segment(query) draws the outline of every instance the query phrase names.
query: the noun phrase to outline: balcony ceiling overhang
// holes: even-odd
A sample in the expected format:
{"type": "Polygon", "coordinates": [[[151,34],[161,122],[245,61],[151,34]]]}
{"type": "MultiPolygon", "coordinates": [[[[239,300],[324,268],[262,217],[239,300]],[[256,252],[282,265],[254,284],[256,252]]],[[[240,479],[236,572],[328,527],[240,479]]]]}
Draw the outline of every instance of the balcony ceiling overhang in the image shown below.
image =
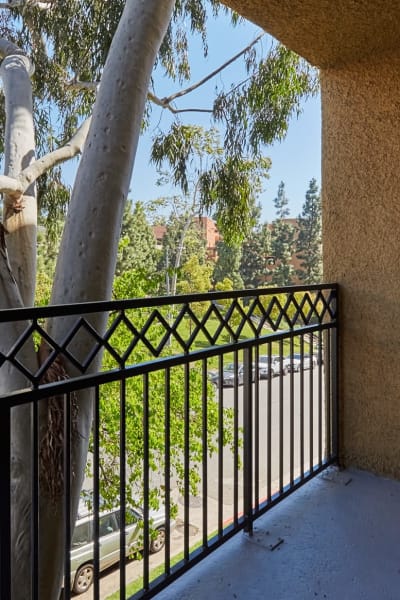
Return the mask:
{"type": "Polygon", "coordinates": [[[305,58],[312,64],[322,68],[328,68],[359,61],[375,59],[390,55],[400,55],[400,0],[312,0],[222,0],[225,4],[261,27],[284,44],[305,58]]]}

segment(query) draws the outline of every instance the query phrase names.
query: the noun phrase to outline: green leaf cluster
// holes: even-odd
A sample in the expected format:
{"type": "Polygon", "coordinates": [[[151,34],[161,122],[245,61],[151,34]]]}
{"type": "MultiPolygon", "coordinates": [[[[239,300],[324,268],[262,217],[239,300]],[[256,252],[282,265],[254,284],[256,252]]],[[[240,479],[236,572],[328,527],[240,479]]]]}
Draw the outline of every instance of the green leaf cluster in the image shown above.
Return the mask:
{"type": "MultiPolygon", "coordinates": [[[[191,495],[199,494],[200,468],[203,456],[204,442],[207,446],[207,454],[212,455],[218,448],[218,431],[223,431],[223,445],[233,445],[233,415],[230,409],[224,408],[221,425],[219,409],[212,384],[208,383],[205,395],[203,389],[202,368],[196,364],[170,368],[167,373],[156,367],[147,375],[132,377],[123,382],[102,385],[100,397],[101,494],[111,505],[117,500],[119,492],[119,453],[121,429],[121,414],[125,413],[127,500],[134,505],[142,503],[144,482],[143,467],[144,451],[148,450],[147,456],[150,481],[150,505],[156,509],[164,499],[166,456],[168,456],[172,483],[183,493],[185,477],[188,478],[191,495]],[[184,451],[189,450],[189,472],[185,472],[184,451]],[[203,439],[203,417],[207,420],[206,440],[203,439]]],[[[132,340],[132,332],[127,326],[120,326],[110,339],[111,346],[120,356],[125,353],[132,340]]],[[[145,347],[141,346],[128,355],[126,363],[139,364],[149,361],[152,357],[145,347]]],[[[109,352],[104,358],[103,369],[111,369],[117,366],[115,359],[109,352]]],[[[140,311],[135,311],[134,315],[128,312],[125,316],[135,318],[135,327],[140,327],[140,311]]],[[[148,316],[147,311],[142,310],[142,325],[148,316]]],[[[170,348],[165,354],[171,354],[174,350],[170,348]]],[[[154,345],[158,341],[155,332],[154,345]]],[[[89,464],[89,475],[93,467],[89,464]]]]}

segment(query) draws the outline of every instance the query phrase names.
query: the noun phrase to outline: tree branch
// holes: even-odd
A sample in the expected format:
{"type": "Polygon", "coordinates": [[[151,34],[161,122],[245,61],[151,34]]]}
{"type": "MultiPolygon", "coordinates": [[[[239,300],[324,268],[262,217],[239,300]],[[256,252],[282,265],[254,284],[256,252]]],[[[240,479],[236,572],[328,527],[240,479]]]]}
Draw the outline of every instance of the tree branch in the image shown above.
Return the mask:
{"type": "MultiPolygon", "coordinates": [[[[33,162],[25,169],[21,172],[18,178],[22,189],[24,190],[34,181],[48,170],[58,164],[74,157],[81,152],[87,137],[91,121],[91,116],[82,123],[82,124],[70,140],[63,146],[33,162]]],[[[1,186],[1,178],[0,181],[1,186]]]]}
{"type": "Polygon", "coordinates": [[[227,67],[234,62],[241,56],[255,45],[265,34],[264,32],[259,35],[247,46],[219,67],[203,78],[196,83],[176,93],[164,98],[160,101],[164,103],[164,104],[168,104],[177,98],[187,94],[193,91],[208,81],[227,67]]]}
{"type": "MultiPolygon", "coordinates": [[[[185,112],[191,112],[212,113],[213,109],[199,109],[195,108],[179,109],[174,108],[170,103],[174,100],[188,94],[198,88],[226,68],[254,46],[265,34],[264,32],[259,35],[249,44],[235,55],[199,81],[184,89],[163,98],[158,97],[150,91],[148,93],[148,99],[156,105],[168,110],[173,114],[177,114],[185,112]]],[[[85,82],[72,80],[66,84],[70,89],[81,90],[96,90],[99,84],[96,82],[85,82]]]]}
{"type": "Polygon", "coordinates": [[[78,90],[78,91],[82,90],[97,91],[100,84],[100,82],[96,82],[80,81],[74,79],[66,83],[67,89],[78,90]]]}
{"type": "Polygon", "coordinates": [[[185,109],[176,109],[169,103],[168,98],[161,99],[156,96],[152,93],[148,92],[147,96],[150,101],[159,106],[170,111],[171,113],[176,114],[184,112],[200,112],[211,113],[214,112],[210,109],[191,108],[185,109]]]}
{"type": "Polygon", "coordinates": [[[12,197],[18,196],[22,195],[23,191],[20,184],[19,180],[5,175],[0,175],[0,193],[6,194],[12,197]]]}
{"type": "Polygon", "coordinates": [[[82,124],[71,139],[63,146],[35,161],[27,167],[15,178],[4,175],[0,175],[0,193],[6,194],[13,200],[20,198],[31,184],[52,167],[74,157],[81,152],[88,133],[91,117],[88,117],[82,124]]]}

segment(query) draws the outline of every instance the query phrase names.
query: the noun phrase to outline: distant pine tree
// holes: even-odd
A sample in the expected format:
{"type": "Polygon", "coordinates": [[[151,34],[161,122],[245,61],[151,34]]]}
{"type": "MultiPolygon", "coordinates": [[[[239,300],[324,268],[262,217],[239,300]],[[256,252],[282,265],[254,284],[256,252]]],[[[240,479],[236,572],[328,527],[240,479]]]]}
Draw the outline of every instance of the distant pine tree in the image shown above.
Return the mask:
{"type": "Polygon", "coordinates": [[[243,289],[243,281],[239,270],[242,250],[240,246],[233,245],[229,245],[222,241],[217,243],[217,249],[218,259],[215,265],[213,275],[213,279],[215,283],[223,282],[227,277],[232,283],[233,289],[243,289]]]}
{"type": "Polygon", "coordinates": [[[314,177],[310,182],[305,198],[301,214],[298,218],[299,232],[296,245],[296,253],[300,263],[300,268],[297,272],[298,277],[302,283],[320,283],[322,279],[322,235],[321,200],[316,181],[314,177]]]}
{"type": "Polygon", "coordinates": [[[294,269],[291,263],[292,256],[294,251],[296,228],[292,225],[286,222],[290,212],[288,206],[289,202],[285,192],[285,186],[282,181],[279,185],[277,196],[274,200],[277,219],[273,222],[271,238],[271,252],[274,257],[276,266],[272,273],[271,281],[274,285],[281,286],[293,284],[294,269]]]}
{"type": "Polygon", "coordinates": [[[254,229],[249,237],[245,241],[242,246],[242,254],[240,266],[240,272],[243,282],[245,288],[256,288],[265,284],[267,277],[270,273],[271,245],[271,233],[266,223],[254,229]]]}

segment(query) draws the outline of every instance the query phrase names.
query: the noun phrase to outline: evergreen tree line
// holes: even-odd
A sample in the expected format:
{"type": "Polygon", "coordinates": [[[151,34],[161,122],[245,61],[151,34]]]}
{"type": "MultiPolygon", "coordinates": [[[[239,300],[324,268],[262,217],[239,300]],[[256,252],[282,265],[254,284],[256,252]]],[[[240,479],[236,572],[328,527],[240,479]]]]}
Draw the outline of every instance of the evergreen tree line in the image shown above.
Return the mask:
{"type": "Polygon", "coordinates": [[[276,217],[272,223],[260,223],[258,213],[253,229],[241,246],[229,247],[222,240],[218,246],[218,259],[213,273],[216,289],[226,289],[230,281],[233,289],[254,288],[271,285],[276,286],[284,286],[299,283],[308,284],[321,282],[322,276],[322,245],[321,200],[316,180],[313,178],[306,193],[301,214],[295,219],[289,219],[289,201],[285,192],[285,184],[281,182],[274,202],[276,217]],[[227,279],[225,287],[220,285],[227,279]]]}
{"type": "MultiPolygon", "coordinates": [[[[286,195],[284,182],[280,183],[274,202],[276,217],[272,223],[261,222],[261,205],[254,205],[252,218],[253,226],[250,233],[241,244],[229,244],[220,239],[216,245],[216,259],[208,255],[205,237],[200,220],[193,216],[192,211],[178,198],[173,198],[171,211],[168,217],[157,215],[160,204],[165,207],[166,201],[158,200],[149,207],[140,202],[128,202],[125,211],[120,240],[116,277],[125,281],[124,289],[131,289],[131,296],[156,295],[199,292],[206,292],[212,289],[223,290],[291,285],[298,283],[319,283],[322,277],[321,201],[317,183],[313,177],[306,192],[301,214],[295,219],[289,219],[289,201],[286,195]],[[165,229],[161,244],[157,244],[154,232],[155,225],[165,229]]],[[[58,241],[54,236],[50,239],[43,228],[39,237],[39,278],[38,303],[47,303],[56,260],[58,241]]]]}

